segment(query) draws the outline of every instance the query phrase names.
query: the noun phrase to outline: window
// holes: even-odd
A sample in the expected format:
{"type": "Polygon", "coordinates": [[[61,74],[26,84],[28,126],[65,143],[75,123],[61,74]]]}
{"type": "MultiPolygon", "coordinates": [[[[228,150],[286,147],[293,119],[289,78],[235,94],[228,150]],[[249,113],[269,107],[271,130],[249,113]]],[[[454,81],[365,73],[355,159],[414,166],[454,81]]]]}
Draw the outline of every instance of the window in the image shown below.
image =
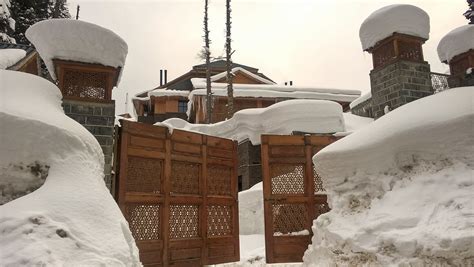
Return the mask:
{"type": "Polygon", "coordinates": [[[187,111],[187,101],[180,101],[182,100],[178,101],[178,112],[182,113],[186,113],[187,111]]]}

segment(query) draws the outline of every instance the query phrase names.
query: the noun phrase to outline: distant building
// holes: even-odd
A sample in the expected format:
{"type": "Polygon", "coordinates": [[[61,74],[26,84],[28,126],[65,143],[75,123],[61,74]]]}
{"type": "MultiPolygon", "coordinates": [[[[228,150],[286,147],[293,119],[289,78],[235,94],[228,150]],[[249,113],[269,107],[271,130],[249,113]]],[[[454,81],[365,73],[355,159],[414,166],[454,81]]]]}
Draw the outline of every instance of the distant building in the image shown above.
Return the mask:
{"type": "MultiPolygon", "coordinates": [[[[159,122],[171,118],[180,118],[193,123],[207,123],[207,96],[205,74],[205,64],[195,65],[191,71],[157,88],[138,94],[133,100],[136,113],[140,122],[151,123],[159,122]]],[[[328,89],[324,88],[304,87],[278,85],[264,74],[258,72],[257,68],[234,63],[232,68],[234,88],[234,112],[245,109],[267,107],[278,102],[290,99],[307,99],[330,100],[340,103],[345,111],[349,110],[349,103],[360,96],[360,92],[356,90],[328,89]]],[[[211,122],[213,123],[225,120],[227,111],[227,86],[225,61],[221,60],[211,63],[212,112],[211,122]]]]}

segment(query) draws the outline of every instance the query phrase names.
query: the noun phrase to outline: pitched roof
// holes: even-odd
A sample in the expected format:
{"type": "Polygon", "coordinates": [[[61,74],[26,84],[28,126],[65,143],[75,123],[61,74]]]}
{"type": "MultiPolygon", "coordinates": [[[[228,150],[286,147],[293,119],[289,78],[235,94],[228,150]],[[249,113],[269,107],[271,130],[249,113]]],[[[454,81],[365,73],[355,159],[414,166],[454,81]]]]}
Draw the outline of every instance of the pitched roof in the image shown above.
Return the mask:
{"type": "MultiPolygon", "coordinates": [[[[224,69],[225,71],[226,67],[227,61],[225,60],[218,60],[210,63],[210,68],[213,69],[224,69]]],[[[236,67],[240,67],[245,69],[251,72],[257,73],[259,69],[248,66],[232,62],[232,69],[236,67]]],[[[193,69],[197,70],[198,69],[206,69],[206,64],[204,63],[205,64],[201,64],[193,66],[193,69]]]]}

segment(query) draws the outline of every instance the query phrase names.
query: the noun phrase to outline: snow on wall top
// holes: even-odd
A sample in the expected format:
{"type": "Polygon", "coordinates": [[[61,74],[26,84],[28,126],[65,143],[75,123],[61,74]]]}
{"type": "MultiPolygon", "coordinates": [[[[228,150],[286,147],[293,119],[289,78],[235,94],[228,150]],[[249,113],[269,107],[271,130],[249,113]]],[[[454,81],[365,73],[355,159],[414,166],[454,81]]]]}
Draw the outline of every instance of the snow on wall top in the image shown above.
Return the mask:
{"type": "Polygon", "coordinates": [[[355,107],[363,102],[364,102],[371,98],[372,96],[370,90],[369,92],[362,95],[358,98],[351,102],[349,106],[350,106],[351,109],[355,107]]]}
{"type": "Polygon", "coordinates": [[[22,49],[0,49],[0,69],[5,69],[14,65],[26,56],[26,51],[22,49]]]}
{"type": "Polygon", "coordinates": [[[454,57],[470,50],[474,48],[474,25],[468,24],[457,28],[451,31],[443,37],[438,45],[437,49],[438,55],[441,61],[447,63],[454,57]]]}
{"type": "Polygon", "coordinates": [[[313,133],[332,133],[345,131],[344,123],[344,119],[341,106],[335,102],[320,100],[289,100],[280,102],[266,108],[259,108],[247,109],[236,112],[231,119],[213,124],[191,124],[181,119],[174,118],[163,121],[165,122],[154,124],[167,127],[171,129],[181,129],[240,141],[248,139],[254,144],[260,144],[260,134],[290,134],[294,131],[299,131],[313,133]]]}
{"type": "Polygon", "coordinates": [[[122,72],[128,50],[126,42],[119,36],[110,30],[104,28],[94,24],[78,20],[62,19],[53,19],[39,22],[33,25],[27,30],[25,34],[28,40],[35,46],[41,57],[44,61],[53,79],[57,79],[52,60],[58,59],[100,64],[112,67],[122,67],[122,72]]]}
{"type": "Polygon", "coordinates": [[[390,5],[377,10],[364,20],[360,28],[359,35],[363,50],[367,50],[375,46],[380,41],[390,36],[394,33],[400,33],[420,37],[425,39],[429,39],[430,26],[428,14],[423,10],[413,5],[399,4],[394,5],[390,5]]]}

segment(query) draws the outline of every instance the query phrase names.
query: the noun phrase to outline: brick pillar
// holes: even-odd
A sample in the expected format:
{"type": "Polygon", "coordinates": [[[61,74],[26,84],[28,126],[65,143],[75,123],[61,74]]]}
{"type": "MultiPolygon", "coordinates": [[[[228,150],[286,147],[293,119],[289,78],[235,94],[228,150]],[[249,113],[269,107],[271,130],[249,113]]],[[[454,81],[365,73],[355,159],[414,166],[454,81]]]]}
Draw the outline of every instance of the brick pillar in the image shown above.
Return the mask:
{"type": "Polygon", "coordinates": [[[379,118],[385,114],[384,110],[387,105],[389,110],[393,110],[407,103],[430,95],[434,93],[431,82],[430,65],[426,62],[418,62],[402,60],[397,60],[392,63],[371,71],[370,76],[372,99],[372,113],[375,119],[379,118]]]}
{"type": "Polygon", "coordinates": [[[65,114],[81,124],[94,135],[103,150],[105,163],[104,168],[104,179],[107,187],[111,190],[111,171],[113,147],[113,143],[115,112],[115,103],[104,103],[69,100],[64,99],[63,102],[63,107],[65,114]]]}

